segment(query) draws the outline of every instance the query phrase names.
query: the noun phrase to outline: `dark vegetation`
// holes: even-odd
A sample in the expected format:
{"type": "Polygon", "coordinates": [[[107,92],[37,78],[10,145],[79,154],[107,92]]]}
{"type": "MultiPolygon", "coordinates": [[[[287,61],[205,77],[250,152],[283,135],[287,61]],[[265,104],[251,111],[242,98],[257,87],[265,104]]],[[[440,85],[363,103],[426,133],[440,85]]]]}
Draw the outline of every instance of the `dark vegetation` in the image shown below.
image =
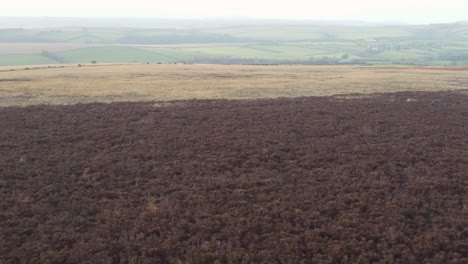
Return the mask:
{"type": "Polygon", "coordinates": [[[53,106],[10,107],[0,109],[0,263],[165,263],[169,262],[208,263],[218,262],[237,263],[468,263],[468,152],[468,99],[466,95],[455,93],[396,93],[354,99],[350,96],[246,101],[196,101],[161,103],[124,103],[53,106]]]}
{"type": "Polygon", "coordinates": [[[42,56],[51,60],[55,61],[59,63],[67,63],[67,61],[61,57],[54,53],[47,51],[45,51],[45,50],[41,52],[41,56],[42,56]]]}

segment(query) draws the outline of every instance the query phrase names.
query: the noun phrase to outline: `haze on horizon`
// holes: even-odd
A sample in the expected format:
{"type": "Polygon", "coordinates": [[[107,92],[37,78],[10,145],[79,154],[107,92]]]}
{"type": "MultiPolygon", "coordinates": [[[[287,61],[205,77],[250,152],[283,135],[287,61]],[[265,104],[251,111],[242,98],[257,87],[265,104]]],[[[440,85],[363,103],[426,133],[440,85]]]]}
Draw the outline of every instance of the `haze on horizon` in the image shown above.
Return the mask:
{"type": "Polygon", "coordinates": [[[29,0],[18,0],[3,3],[0,12],[0,16],[67,17],[99,17],[108,18],[122,17],[145,18],[170,18],[179,19],[186,18],[190,19],[197,18],[244,18],[267,19],[320,20],[348,20],[378,22],[397,22],[414,24],[447,23],[468,20],[468,2],[464,0],[435,0],[431,1],[417,0],[398,0],[388,1],[362,0],[349,1],[341,0],[331,0],[313,3],[305,0],[294,0],[275,2],[264,0],[239,0],[235,1],[215,0],[201,0],[197,1],[185,0],[162,1],[138,0],[129,1],[121,0],[102,0],[98,1],[84,0],[79,1],[45,0],[41,1],[29,0]]]}

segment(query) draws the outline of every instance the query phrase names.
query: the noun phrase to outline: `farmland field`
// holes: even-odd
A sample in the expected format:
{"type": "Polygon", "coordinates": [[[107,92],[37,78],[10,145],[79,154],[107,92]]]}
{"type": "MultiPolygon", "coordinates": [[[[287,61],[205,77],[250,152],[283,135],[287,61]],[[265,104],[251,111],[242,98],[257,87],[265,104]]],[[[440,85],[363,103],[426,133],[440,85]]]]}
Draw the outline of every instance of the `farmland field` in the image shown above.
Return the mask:
{"type": "MultiPolygon", "coordinates": [[[[224,26],[220,20],[202,23],[195,21],[189,24],[185,21],[160,21],[151,28],[140,26],[133,27],[123,21],[112,25],[74,27],[38,26],[46,21],[36,21],[33,25],[25,26],[5,18],[0,18],[0,37],[0,65],[44,64],[36,57],[43,57],[57,64],[67,63],[71,64],[96,62],[103,63],[201,63],[226,64],[271,64],[354,65],[377,65],[386,64],[397,65],[468,66],[468,23],[460,23],[425,25],[353,25],[349,23],[332,25],[315,22],[284,21],[280,23],[272,21],[266,22],[261,25],[252,21],[244,23],[234,22],[224,26]],[[28,62],[24,55],[35,55],[28,62]]],[[[83,20],[74,22],[82,25],[83,20]]]]}
{"type": "Polygon", "coordinates": [[[189,65],[133,65],[40,66],[0,67],[0,263],[345,263],[467,263],[468,256],[468,69],[459,67],[254,66],[189,65]]]}
{"type": "MultiPolygon", "coordinates": [[[[437,47],[424,49],[416,43],[412,43],[410,47],[402,49],[383,49],[377,52],[369,51],[369,47],[362,43],[354,41],[320,42],[312,42],[269,44],[240,44],[236,43],[216,44],[193,44],[189,45],[183,44],[161,45],[83,45],[66,43],[60,44],[55,43],[39,45],[35,44],[12,47],[13,44],[0,43],[0,66],[32,64],[42,64],[44,63],[33,59],[29,62],[20,59],[27,55],[32,55],[53,61],[49,63],[66,63],[71,64],[96,62],[105,63],[195,63],[234,64],[310,64],[315,65],[326,64],[352,64],[357,65],[361,64],[372,65],[381,63],[399,65],[427,65],[468,66],[468,50],[465,49],[467,42],[444,43],[443,45],[454,45],[452,51],[444,47],[437,47]],[[437,60],[446,61],[442,64],[432,63],[437,60]],[[42,54],[47,51],[50,56],[42,54]],[[18,61],[13,60],[18,57],[18,61]]],[[[390,44],[381,43],[377,45],[385,46],[390,44]]]]}
{"type": "Polygon", "coordinates": [[[72,50],[95,46],[95,45],[78,44],[60,43],[0,43],[0,55],[19,54],[25,55],[28,54],[40,54],[42,51],[57,52],[68,50],[72,50]]]}

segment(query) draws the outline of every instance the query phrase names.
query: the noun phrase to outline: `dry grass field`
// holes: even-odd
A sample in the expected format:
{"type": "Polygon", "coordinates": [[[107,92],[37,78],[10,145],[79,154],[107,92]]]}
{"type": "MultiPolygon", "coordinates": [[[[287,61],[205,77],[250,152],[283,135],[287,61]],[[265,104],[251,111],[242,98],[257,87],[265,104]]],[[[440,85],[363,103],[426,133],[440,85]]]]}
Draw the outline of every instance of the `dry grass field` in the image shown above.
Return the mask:
{"type": "Polygon", "coordinates": [[[83,67],[67,66],[60,68],[40,68],[25,70],[24,66],[15,68],[0,68],[0,106],[47,104],[67,104],[97,102],[132,101],[145,101],[154,100],[158,101],[196,99],[246,99],[332,95],[356,93],[370,93],[408,91],[435,91],[468,89],[468,68],[394,67],[325,66],[299,66],[195,65],[152,65],[88,65],[83,67]]]}

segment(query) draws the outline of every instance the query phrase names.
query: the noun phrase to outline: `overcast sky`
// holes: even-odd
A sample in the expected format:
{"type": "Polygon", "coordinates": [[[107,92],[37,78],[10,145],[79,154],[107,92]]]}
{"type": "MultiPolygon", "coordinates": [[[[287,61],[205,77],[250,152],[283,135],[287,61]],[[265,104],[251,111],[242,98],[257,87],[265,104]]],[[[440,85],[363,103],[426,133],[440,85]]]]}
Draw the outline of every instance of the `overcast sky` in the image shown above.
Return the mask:
{"type": "Polygon", "coordinates": [[[319,1],[305,0],[290,0],[284,1],[264,0],[147,0],[14,0],[2,2],[0,10],[0,16],[62,16],[85,17],[133,17],[156,18],[218,18],[222,17],[235,18],[301,19],[322,20],[349,20],[416,23],[429,23],[452,22],[463,20],[468,20],[468,0],[323,0],[319,1]]]}

